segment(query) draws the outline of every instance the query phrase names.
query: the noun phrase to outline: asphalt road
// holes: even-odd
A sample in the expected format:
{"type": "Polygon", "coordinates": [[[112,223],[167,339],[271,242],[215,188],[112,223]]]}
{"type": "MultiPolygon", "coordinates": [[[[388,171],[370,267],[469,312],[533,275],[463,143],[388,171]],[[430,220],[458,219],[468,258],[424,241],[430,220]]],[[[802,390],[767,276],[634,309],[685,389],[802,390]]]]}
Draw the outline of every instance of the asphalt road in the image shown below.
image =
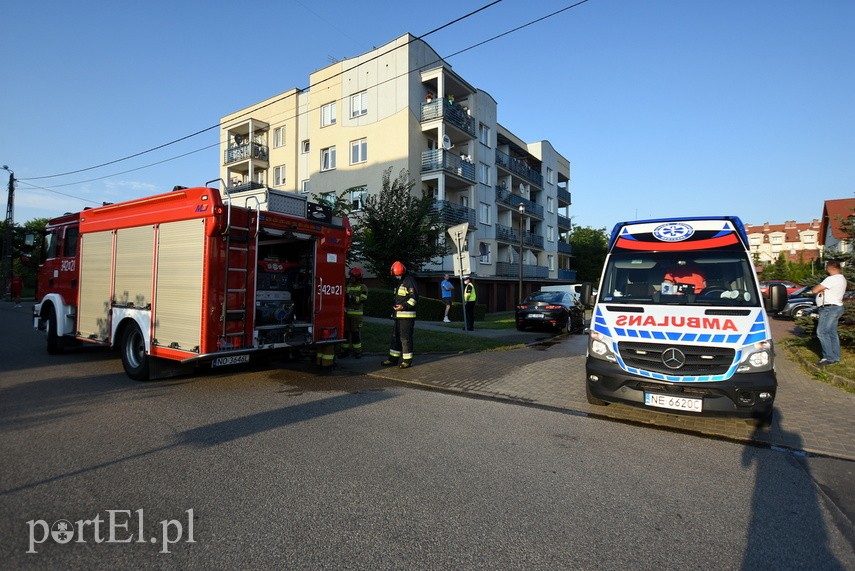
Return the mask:
{"type": "Polygon", "coordinates": [[[0,559],[4,568],[114,568],[119,566],[179,568],[524,569],[685,569],[855,569],[852,525],[833,497],[851,488],[850,462],[816,464],[788,453],[517,405],[414,389],[369,377],[319,376],[308,365],[224,372],[143,384],[127,380],[115,355],[88,350],[47,357],[41,336],[30,329],[28,318],[0,306],[0,483],[0,559]],[[63,535],[62,519],[72,533],[63,535]]]}

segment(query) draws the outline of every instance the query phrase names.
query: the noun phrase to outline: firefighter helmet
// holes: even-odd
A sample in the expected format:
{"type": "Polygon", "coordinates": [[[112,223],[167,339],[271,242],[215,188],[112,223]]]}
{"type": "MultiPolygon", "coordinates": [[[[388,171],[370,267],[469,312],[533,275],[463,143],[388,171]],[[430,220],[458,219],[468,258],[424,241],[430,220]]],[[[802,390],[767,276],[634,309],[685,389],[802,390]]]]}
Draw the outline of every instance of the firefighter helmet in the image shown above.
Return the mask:
{"type": "Polygon", "coordinates": [[[399,261],[395,261],[392,265],[390,271],[392,275],[398,276],[402,275],[406,273],[406,269],[404,265],[399,261]]]}
{"type": "Polygon", "coordinates": [[[363,274],[361,269],[357,267],[355,267],[350,269],[349,274],[352,277],[359,279],[361,279],[363,274]]]}

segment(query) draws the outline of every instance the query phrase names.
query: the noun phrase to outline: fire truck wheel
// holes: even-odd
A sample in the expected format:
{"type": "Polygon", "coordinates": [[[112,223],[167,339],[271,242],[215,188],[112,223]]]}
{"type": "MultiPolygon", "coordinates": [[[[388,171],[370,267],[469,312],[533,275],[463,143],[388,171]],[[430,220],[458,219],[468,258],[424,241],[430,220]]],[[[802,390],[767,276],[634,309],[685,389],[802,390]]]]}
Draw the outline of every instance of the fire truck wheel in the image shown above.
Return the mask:
{"type": "Polygon", "coordinates": [[[55,312],[52,308],[49,308],[47,320],[47,353],[53,355],[62,353],[64,348],[63,340],[57,333],[57,320],[55,312]]]}
{"type": "Polygon", "coordinates": [[[144,381],[149,379],[149,373],[150,357],[146,354],[145,347],[145,342],[141,331],[139,327],[136,323],[130,323],[124,330],[121,347],[121,356],[124,369],[127,375],[132,379],[138,381],[144,381]]]}

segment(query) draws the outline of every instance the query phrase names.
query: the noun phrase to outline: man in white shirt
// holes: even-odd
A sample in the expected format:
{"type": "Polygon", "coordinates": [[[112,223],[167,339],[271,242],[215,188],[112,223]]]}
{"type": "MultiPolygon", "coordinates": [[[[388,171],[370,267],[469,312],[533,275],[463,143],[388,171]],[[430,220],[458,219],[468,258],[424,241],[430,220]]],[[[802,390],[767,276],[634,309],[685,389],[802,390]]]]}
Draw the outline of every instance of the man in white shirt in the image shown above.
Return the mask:
{"type": "Polygon", "coordinates": [[[818,362],[818,366],[825,366],[837,363],[840,359],[840,346],[838,332],[838,321],[843,313],[843,296],[847,286],[847,281],[841,270],[840,263],[836,261],[827,261],[826,270],[829,275],[822,282],[811,289],[812,293],[816,294],[816,302],[818,306],[819,318],[816,331],[822,348],[822,359],[818,362]]]}

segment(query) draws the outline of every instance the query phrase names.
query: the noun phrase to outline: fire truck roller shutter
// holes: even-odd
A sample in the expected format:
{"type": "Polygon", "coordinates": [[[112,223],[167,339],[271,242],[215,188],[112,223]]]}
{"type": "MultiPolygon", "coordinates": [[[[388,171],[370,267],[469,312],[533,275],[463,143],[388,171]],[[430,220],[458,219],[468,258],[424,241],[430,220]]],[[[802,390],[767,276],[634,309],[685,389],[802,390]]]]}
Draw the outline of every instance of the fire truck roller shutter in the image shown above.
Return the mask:
{"type": "Polygon", "coordinates": [[[113,236],[113,231],[103,231],[80,235],[80,298],[77,327],[80,337],[106,342],[110,334],[110,313],[113,236]]]}
{"type": "Polygon", "coordinates": [[[153,337],[163,346],[174,346],[189,351],[201,346],[202,289],[205,240],[205,222],[202,218],[161,224],[159,228],[157,251],[157,291],[153,337]]]}

